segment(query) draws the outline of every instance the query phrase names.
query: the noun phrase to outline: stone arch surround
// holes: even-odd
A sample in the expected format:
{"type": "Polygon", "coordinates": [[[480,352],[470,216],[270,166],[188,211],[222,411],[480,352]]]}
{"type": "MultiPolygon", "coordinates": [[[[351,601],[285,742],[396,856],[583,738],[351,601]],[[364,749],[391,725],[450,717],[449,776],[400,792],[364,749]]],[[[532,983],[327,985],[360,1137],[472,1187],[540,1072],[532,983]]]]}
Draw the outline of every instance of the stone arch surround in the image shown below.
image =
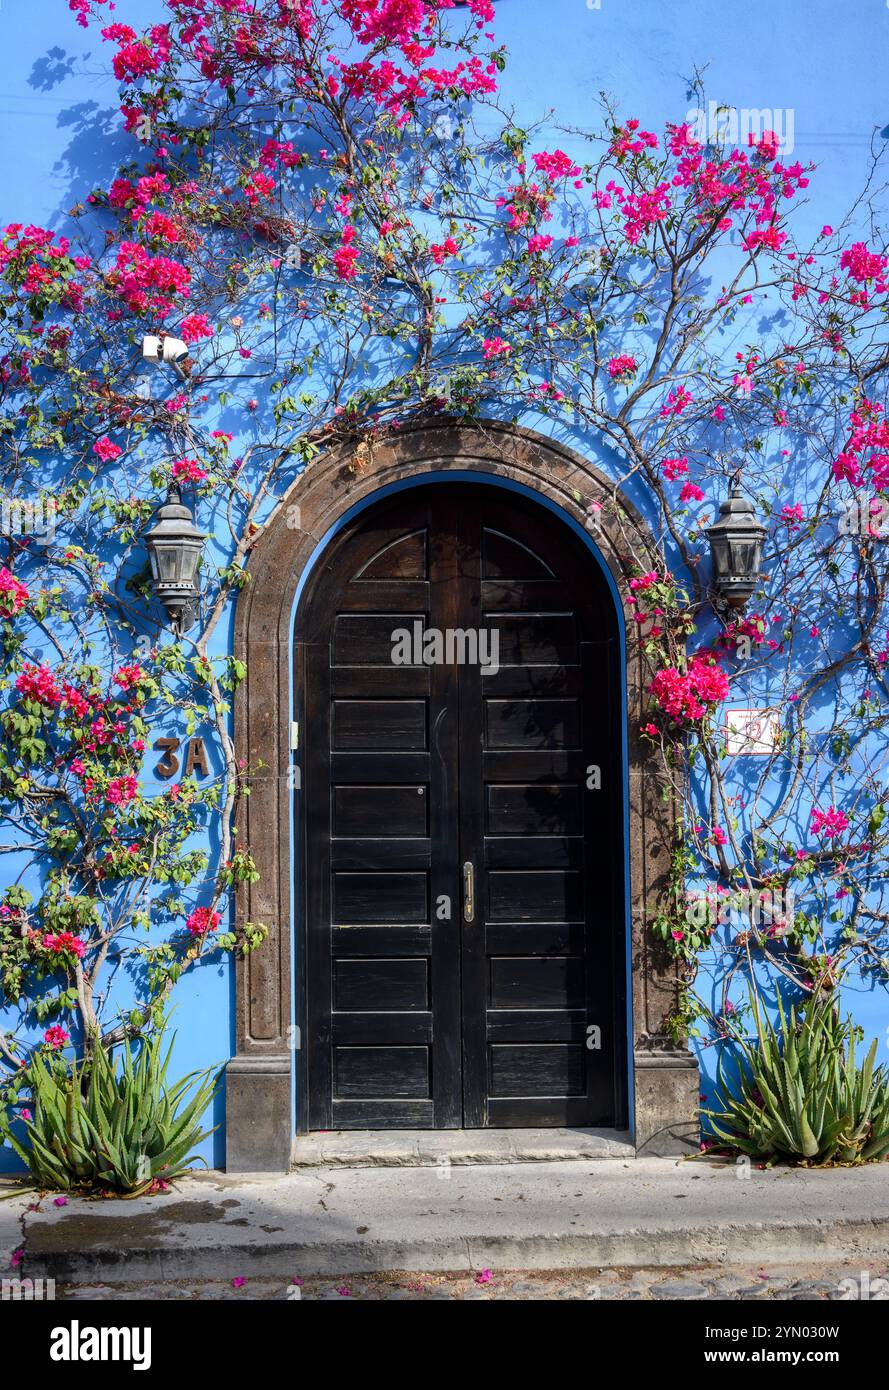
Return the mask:
{"type": "MultiPolygon", "coordinates": [[[[614,485],[584,457],[529,430],[492,421],[457,423],[444,421],[392,432],[368,449],[352,443],[337,446],[309,466],[292,485],[256,542],[247,565],[252,578],[237,602],[233,652],[248,668],[235,700],[235,752],[252,770],[250,796],[243,800],[237,841],[252,850],[260,873],[259,882],[241,887],[236,902],[237,922],[263,922],[270,932],[265,944],[235,966],[236,1051],[226,1071],[227,1170],[232,1171],[283,1171],[289,1167],[293,1141],[293,1088],[299,1033],[291,1016],[292,976],[291,790],[288,782],[292,611],[299,584],[325,535],[356,505],[384,489],[458,471],[513,484],[548,501],[590,533],[597,503],[608,519],[594,526],[594,543],[624,607],[625,627],[630,621],[628,580],[642,559],[654,566],[655,549],[646,524],[627,500],[620,498],[620,520],[613,519],[614,485]]],[[[683,1153],[697,1146],[698,1068],[692,1054],[666,1037],[662,1024],[677,997],[677,968],[646,925],[669,869],[676,809],[663,795],[662,777],[638,735],[650,672],[635,643],[625,663],[631,1004],[632,1108],[637,1153],[683,1153]]]]}

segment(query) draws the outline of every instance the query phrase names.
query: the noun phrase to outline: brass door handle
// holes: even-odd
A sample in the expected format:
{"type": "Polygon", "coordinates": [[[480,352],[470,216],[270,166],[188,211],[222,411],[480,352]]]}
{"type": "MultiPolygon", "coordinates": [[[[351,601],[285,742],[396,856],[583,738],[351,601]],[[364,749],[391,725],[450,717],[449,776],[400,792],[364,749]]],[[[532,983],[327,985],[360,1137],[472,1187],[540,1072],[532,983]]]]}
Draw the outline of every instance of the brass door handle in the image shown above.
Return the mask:
{"type": "Polygon", "coordinates": [[[466,861],[463,866],[463,914],[465,922],[470,923],[474,920],[474,868],[471,861],[466,861]]]}

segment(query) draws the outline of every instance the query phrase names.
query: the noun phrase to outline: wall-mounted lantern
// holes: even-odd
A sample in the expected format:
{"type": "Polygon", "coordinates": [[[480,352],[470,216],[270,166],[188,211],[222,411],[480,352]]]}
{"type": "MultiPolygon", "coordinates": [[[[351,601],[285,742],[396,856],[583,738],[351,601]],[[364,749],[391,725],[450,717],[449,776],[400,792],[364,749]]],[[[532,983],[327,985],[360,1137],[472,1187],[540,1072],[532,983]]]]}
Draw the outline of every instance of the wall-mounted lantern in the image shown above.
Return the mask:
{"type": "Polygon", "coordinates": [[[197,565],[207,534],[196,529],[190,509],[182,502],[179,485],[175,482],[170,484],[165,502],[155,512],[155,525],[144,536],[150,560],[153,592],[166,610],[177,635],[185,630],[193,623],[198,596],[197,565]]]}
{"type": "Polygon", "coordinates": [[[761,579],[760,567],[767,528],[757,519],[752,503],[742,495],[739,484],[736,479],[731,485],[729,497],[720,504],[720,518],[707,531],[711,551],[713,582],[718,607],[742,610],[761,579]]]}

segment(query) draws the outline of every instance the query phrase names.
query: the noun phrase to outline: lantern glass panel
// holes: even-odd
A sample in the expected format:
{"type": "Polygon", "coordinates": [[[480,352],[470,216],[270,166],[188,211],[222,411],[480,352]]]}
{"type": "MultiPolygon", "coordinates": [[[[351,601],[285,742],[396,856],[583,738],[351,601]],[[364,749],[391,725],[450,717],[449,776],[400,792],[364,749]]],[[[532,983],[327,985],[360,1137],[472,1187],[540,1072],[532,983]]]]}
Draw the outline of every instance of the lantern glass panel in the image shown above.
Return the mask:
{"type": "Polygon", "coordinates": [[[179,578],[179,547],[177,543],[159,545],[156,550],[158,565],[158,581],[164,583],[177,583],[179,578]]]}
{"type": "Polygon", "coordinates": [[[714,570],[717,576],[722,576],[729,573],[729,562],[730,558],[728,542],[722,537],[713,539],[712,551],[714,570]]]}
{"type": "Polygon", "coordinates": [[[732,572],[739,576],[753,575],[753,541],[748,537],[738,537],[732,541],[732,572]]]}
{"type": "Polygon", "coordinates": [[[200,551],[200,547],[192,543],[181,548],[180,575],[180,582],[187,585],[194,583],[200,551]]]}

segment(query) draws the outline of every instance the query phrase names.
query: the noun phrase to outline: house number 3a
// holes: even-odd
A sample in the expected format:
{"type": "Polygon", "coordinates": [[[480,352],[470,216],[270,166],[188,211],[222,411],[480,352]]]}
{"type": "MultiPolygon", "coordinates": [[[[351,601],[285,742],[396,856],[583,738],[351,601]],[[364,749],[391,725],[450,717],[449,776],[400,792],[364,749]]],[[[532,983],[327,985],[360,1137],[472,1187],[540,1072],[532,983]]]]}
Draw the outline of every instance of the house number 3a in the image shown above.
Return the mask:
{"type": "MultiPolygon", "coordinates": [[[[155,748],[163,752],[163,756],[155,769],[156,775],[162,779],[172,778],[180,769],[180,759],[177,754],[180,747],[181,739],[172,737],[156,739],[155,748]]],[[[187,739],[184,775],[189,776],[197,770],[204,776],[209,775],[209,766],[204,739],[200,737],[187,739]]]]}

